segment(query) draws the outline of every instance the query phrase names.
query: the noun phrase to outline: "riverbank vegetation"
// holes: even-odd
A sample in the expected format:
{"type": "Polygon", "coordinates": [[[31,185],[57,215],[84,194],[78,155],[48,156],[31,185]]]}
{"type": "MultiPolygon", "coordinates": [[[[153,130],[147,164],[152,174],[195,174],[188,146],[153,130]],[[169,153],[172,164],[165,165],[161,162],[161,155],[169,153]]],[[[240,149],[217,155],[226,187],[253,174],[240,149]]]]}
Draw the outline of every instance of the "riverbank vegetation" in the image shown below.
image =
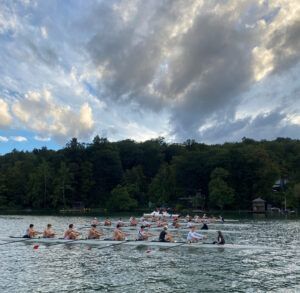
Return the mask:
{"type": "Polygon", "coordinates": [[[81,143],[75,137],[62,149],[55,151],[44,148],[26,152],[14,150],[0,157],[0,208],[45,208],[58,209],[71,207],[75,202],[79,202],[90,208],[100,207],[118,211],[166,204],[179,208],[191,207],[203,209],[251,209],[251,202],[254,198],[261,197],[274,206],[283,208],[286,201],[287,208],[300,209],[300,141],[286,138],[279,138],[273,141],[256,141],[245,138],[239,143],[226,143],[222,145],[207,145],[190,140],[180,144],[176,143],[168,144],[161,138],[138,143],[129,139],[117,142],[110,142],[105,138],[96,136],[91,144],[81,143]]]}

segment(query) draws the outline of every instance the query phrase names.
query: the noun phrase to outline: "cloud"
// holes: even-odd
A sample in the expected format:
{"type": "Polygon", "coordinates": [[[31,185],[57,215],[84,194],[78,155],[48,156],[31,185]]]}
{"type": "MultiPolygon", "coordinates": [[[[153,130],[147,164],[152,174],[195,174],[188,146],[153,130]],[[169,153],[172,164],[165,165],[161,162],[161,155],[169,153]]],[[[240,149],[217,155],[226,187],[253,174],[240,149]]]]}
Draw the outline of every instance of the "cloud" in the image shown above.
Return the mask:
{"type": "Polygon", "coordinates": [[[7,102],[0,98],[0,128],[9,126],[12,120],[12,119],[7,102]]]}
{"type": "Polygon", "coordinates": [[[27,138],[22,136],[11,136],[10,138],[15,141],[18,142],[23,142],[27,141],[27,138]]]}
{"type": "MultiPolygon", "coordinates": [[[[155,4],[141,1],[121,1],[121,5],[109,6],[100,4],[91,15],[91,20],[96,13],[102,17],[101,24],[97,28],[87,47],[95,66],[102,68],[103,74],[98,84],[110,103],[114,101],[120,104],[137,105],[143,109],[158,111],[162,108],[169,108],[171,133],[179,139],[183,139],[191,137],[200,138],[199,129],[211,119],[217,119],[220,126],[222,121],[234,120],[237,107],[242,100],[240,96],[258,81],[262,80],[270,74],[277,74],[292,67],[300,55],[298,33],[300,33],[297,16],[300,8],[299,2],[290,3],[284,0],[270,4],[266,1],[250,1],[212,1],[208,2],[194,1],[173,1],[155,4]]],[[[239,120],[235,125],[241,125],[239,120]]]]}
{"type": "Polygon", "coordinates": [[[21,1],[0,3],[0,26],[1,42],[0,53],[3,58],[0,70],[0,94],[7,105],[7,111],[0,108],[0,123],[4,127],[13,124],[16,129],[26,128],[41,138],[49,138],[61,142],[74,136],[85,140],[95,133],[107,133],[110,139],[130,137],[140,140],[162,134],[180,141],[190,138],[208,142],[239,140],[244,136],[271,137],[269,125],[276,124],[276,131],[271,131],[275,136],[287,131],[286,136],[294,135],[300,111],[299,93],[300,89],[298,78],[300,71],[300,24],[299,19],[300,3],[296,0],[257,1],[253,0],[210,1],[190,0],[145,1],[137,0],[103,1],[85,1],[63,2],[54,0],[55,5],[51,5],[46,1],[21,1]],[[6,120],[1,117],[6,113],[6,120]]]}
{"type": "Polygon", "coordinates": [[[0,137],[0,142],[8,142],[9,140],[7,137],[1,136],[0,137]]]}
{"type": "Polygon", "coordinates": [[[93,119],[92,110],[88,103],[84,103],[79,110],[79,113],[75,112],[68,106],[61,105],[56,103],[49,90],[44,90],[40,92],[28,92],[23,100],[18,101],[13,104],[12,109],[14,114],[26,128],[32,130],[40,135],[36,137],[47,137],[51,136],[60,141],[64,141],[72,137],[85,138],[89,138],[89,137],[93,131],[93,119]]]}
{"type": "Polygon", "coordinates": [[[51,138],[47,137],[43,137],[36,135],[34,137],[35,140],[40,141],[46,142],[51,140],[51,138]]]}

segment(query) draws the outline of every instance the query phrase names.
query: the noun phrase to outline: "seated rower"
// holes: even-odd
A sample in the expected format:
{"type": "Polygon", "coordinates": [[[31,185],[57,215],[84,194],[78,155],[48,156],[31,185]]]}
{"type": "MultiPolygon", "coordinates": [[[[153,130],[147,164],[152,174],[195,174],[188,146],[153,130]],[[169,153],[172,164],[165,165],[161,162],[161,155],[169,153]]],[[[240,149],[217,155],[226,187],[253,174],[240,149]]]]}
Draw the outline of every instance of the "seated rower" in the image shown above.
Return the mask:
{"type": "Polygon", "coordinates": [[[96,228],[96,225],[94,224],[92,224],[88,234],[88,239],[98,239],[102,236],[104,235],[100,230],[99,232],[96,228]]]}
{"type": "Polygon", "coordinates": [[[70,224],[68,229],[65,231],[64,235],[64,239],[67,240],[74,240],[81,234],[78,231],[74,230],[74,225],[72,224],[70,224]]]}
{"type": "Polygon", "coordinates": [[[205,223],[203,223],[203,227],[202,225],[201,230],[208,230],[208,225],[205,223]]]}
{"type": "Polygon", "coordinates": [[[150,228],[151,227],[151,223],[150,223],[144,219],[141,224],[142,226],[150,228]]]}
{"type": "Polygon", "coordinates": [[[139,241],[147,241],[150,236],[154,236],[154,234],[147,232],[143,229],[146,227],[142,225],[140,228],[139,232],[138,230],[138,235],[136,240],[139,241]]]}
{"type": "Polygon", "coordinates": [[[112,223],[111,222],[109,219],[110,218],[106,218],[104,222],[104,226],[111,226],[112,223]]]}
{"type": "Polygon", "coordinates": [[[191,228],[192,226],[196,226],[195,225],[190,218],[187,223],[187,228],[191,228]]]}
{"type": "Polygon", "coordinates": [[[156,222],[156,226],[159,227],[163,227],[164,226],[162,221],[160,220],[159,220],[156,222]]]}
{"type": "Polygon", "coordinates": [[[117,225],[121,226],[119,227],[124,227],[125,225],[125,224],[122,220],[122,218],[119,218],[118,222],[117,220],[117,225]]]}
{"type": "Polygon", "coordinates": [[[218,233],[217,240],[218,241],[214,241],[213,244],[225,245],[223,244],[225,244],[225,240],[223,235],[221,231],[216,232],[218,233]]]}
{"type": "Polygon", "coordinates": [[[130,224],[130,226],[137,226],[138,222],[136,218],[135,217],[131,217],[129,220],[130,224]]]}
{"type": "Polygon", "coordinates": [[[100,224],[97,218],[96,217],[92,220],[91,225],[96,225],[96,226],[100,224]]]}
{"type": "Polygon", "coordinates": [[[195,231],[195,226],[193,226],[190,228],[190,232],[188,234],[187,238],[187,242],[191,243],[194,242],[199,242],[197,241],[202,240],[207,237],[205,237],[205,236],[196,232],[195,231]]]}
{"type": "Polygon", "coordinates": [[[126,236],[126,234],[121,230],[121,226],[117,224],[117,225],[113,233],[113,240],[120,241],[124,241],[126,236]]]}
{"type": "Polygon", "coordinates": [[[53,230],[52,231],[52,226],[51,224],[47,224],[47,226],[43,233],[43,238],[54,238],[55,234],[53,230]]]}
{"type": "Polygon", "coordinates": [[[173,242],[173,236],[167,232],[168,227],[166,225],[160,233],[159,238],[160,243],[161,242],[173,242]]]}
{"type": "Polygon", "coordinates": [[[39,232],[34,229],[34,225],[32,224],[30,224],[28,229],[26,231],[25,236],[24,234],[23,238],[33,238],[39,234],[41,234],[43,233],[39,232]]]}
{"type": "Polygon", "coordinates": [[[178,219],[175,220],[174,219],[172,225],[176,228],[180,228],[180,225],[178,219]]]}
{"type": "Polygon", "coordinates": [[[220,215],[219,218],[220,222],[223,223],[225,222],[224,217],[220,215]]]}

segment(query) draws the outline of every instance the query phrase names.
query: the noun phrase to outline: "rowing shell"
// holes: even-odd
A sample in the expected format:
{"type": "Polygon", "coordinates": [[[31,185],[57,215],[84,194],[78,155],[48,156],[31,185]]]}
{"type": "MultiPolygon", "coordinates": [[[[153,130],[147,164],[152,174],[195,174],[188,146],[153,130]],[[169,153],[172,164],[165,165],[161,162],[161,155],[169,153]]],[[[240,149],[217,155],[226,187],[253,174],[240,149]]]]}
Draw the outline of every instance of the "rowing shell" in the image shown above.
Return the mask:
{"type": "MultiPolygon", "coordinates": [[[[171,232],[189,232],[189,228],[168,228],[168,231],[171,232]]],[[[222,230],[223,234],[237,234],[244,233],[244,231],[223,230],[222,230]]],[[[133,227],[135,226],[125,226],[120,228],[125,231],[130,230],[139,230],[139,226],[133,227]]],[[[163,227],[151,227],[149,228],[145,228],[145,230],[150,231],[162,231],[163,229],[163,227]]],[[[204,233],[216,233],[220,230],[212,229],[208,229],[210,230],[199,230],[199,232],[204,233]]],[[[115,227],[103,226],[102,226],[99,228],[108,230],[112,229],[115,229],[115,227]]]]}
{"type": "MultiPolygon", "coordinates": [[[[143,246],[164,247],[168,247],[172,248],[180,245],[180,247],[197,248],[215,248],[219,249],[223,248],[230,249],[270,249],[270,247],[264,246],[243,245],[235,244],[228,244],[222,245],[203,243],[199,242],[197,243],[175,242],[170,242],[148,241],[143,241],[127,240],[126,242],[122,241],[104,240],[79,239],[77,240],[69,240],[53,238],[52,239],[48,238],[32,238],[32,239],[17,237],[4,237],[0,239],[0,241],[6,241],[11,242],[24,239],[24,243],[32,243],[55,244],[64,244],[68,245],[81,244],[95,246],[102,246],[115,244],[119,244],[129,246],[143,246]]],[[[271,247],[275,250],[276,248],[271,247]]]]}

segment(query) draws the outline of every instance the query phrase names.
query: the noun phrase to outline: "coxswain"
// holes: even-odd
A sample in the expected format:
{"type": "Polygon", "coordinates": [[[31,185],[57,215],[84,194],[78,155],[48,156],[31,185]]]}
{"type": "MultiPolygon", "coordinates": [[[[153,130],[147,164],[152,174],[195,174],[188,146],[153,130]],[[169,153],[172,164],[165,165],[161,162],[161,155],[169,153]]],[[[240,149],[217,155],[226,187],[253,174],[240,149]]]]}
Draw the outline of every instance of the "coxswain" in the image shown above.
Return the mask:
{"type": "Polygon", "coordinates": [[[121,229],[121,227],[118,223],[113,233],[113,240],[120,241],[124,241],[125,239],[126,235],[121,229]]]}
{"type": "Polygon", "coordinates": [[[111,222],[109,219],[110,218],[106,218],[104,222],[104,226],[111,226],[112,223],[111,222]]]}
{"type": "Polygon", "coordinates": [[[96,227],[98,227],[94,224],[92,224],[88,234],[88,239],[98,239],[105,234],[101,233],[103,232],[97,230],[96,227]]]}
{"type": "Polygon", "coordinates": [[[52,230],[52,226],[51,224],[47,224],[47,226],[44,231],[43,234],[43,238],[54,238],[55,234],[56,233],[52,230]]]}
{"type": "Polygon", "coordinates": [[[196,232],[195,231],[195,226],[191,226],[193,227],[190,227],[190,230],[187,236],[187,242],[191,243],[194,242],[199,242],[197,241],[202,240],[207,237],[205,237],[205,236],[196,232]]]}
{"type": "Polygon", "coordinates": [[[69,240],[74,240],[81,234],[78,231],[74,230],[74,226],[73,224],[69,224],[69,228],[65,231],[64,235],[64,239],[69,240]]]}
{"type": "Polygon", "coordinates": [[[163,230],[160,232],[159,239],[160,242],[173,242],[173,236],[167,232],[168,227],[166,226],[164,226],[163,230]]]}
{"type": "Polygon", "coordinates": [[[29,228],[26,229],[26,232],[24,236],[22,237],[25,238],[33,238],[39,234],[43,234],[42,233],[37,231],[34,229],[34,225],[32,223],[31,225],[30,223],[29,228]]]}
{"type": "Polygon", "coordinates": [[[154,234],[147,232],[144,230],[146,227],[142,225],[141,226],[139,232],[138,230],[138,235],[136,240],[139,241],[147,241],[150,236],[155,236],[154,234]]]}
{"type": "Polygon", "coordinates": [[[225,240],[223,235],[221,231],[216,232],[218,233],[217,237],[217,241],[214,241],[213,244],[225,245],[223,244],[225,244],[225,240]]]}
{"type": "Polygon", "coordinates": [[[203,223],[203,227],[202,225],[201,230],[208,230],[208,226],[207,223],[203,223]]]}

